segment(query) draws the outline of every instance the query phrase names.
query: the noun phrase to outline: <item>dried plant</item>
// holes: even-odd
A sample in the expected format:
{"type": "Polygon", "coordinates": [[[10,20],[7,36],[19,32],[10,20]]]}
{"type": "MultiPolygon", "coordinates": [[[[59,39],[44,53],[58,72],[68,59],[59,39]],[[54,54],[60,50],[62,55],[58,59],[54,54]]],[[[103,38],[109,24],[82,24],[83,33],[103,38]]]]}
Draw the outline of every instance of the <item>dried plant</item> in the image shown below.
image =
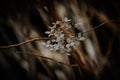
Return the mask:
{"type": "MultiPolygon", "coordinates": [[[[115,71],[118,59],[116,56],[117,53],[119,53],[119,25],[119,20],[110,18],[110,16],[115,18],[116,15],[113,15],[117,12],[119,13],[118,9],[115,8],[119,7],[113,4],[109,5],[107,4],[102,4],[105,2],[100,0],[96,1],[92,1],[86,0],[88,1],[76,0],[37,0],[33,1],[23,0],[14,0],[12,1],[7,0],[1,1],[0,6],[0,72],[3,78],[7,80],[9,79],[18,80],[86,80],[90,79],[91,80],[95,80],[99,79],[102,80],[107,78],[111,78],[111,73],[117,73],[118,66],[115,71]],[[6,4],[6,2],[9,3],[10,4],[6,4]],[[109,8],[111,10],[108,10],[108,6],[109,8]],[[111,12],[115,12],[114,14],[111,12]],[[109,75],[108,70],[110,73],[109,75]]],[[[2,79],[1,77],[0,75],[0,79],[2,79]]],[[[116,4],[115,1],[113,1],[116,4]]]]}

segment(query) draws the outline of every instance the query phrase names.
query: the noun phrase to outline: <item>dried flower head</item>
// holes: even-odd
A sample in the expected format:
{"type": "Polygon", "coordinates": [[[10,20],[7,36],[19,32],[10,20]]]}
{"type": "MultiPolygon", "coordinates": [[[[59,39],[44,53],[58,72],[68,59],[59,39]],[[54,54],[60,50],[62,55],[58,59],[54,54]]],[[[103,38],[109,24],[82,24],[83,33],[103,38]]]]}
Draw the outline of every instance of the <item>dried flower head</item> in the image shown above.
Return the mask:
{"type": "Polygon", "coordinates": [[[55,23],[51,23],[54,25],[52,26],[53,27],[49,26],[50,31],[46,31],[45,33],[49,35],[47,36],[51,39],[47,41],[45,45],[46,45],[47,48],[49,48],[49,50],[54,51],[59,51],[60,53],[64,53],[68,54],[73,50],[71,49],[76,49],[76,46],[80,44],[80,41],[84,40],[84,37],[82,37],[80,31],[78,32],[80,33],[75,33],[78,35],[73,34],[75,35],[69,34],[68,34],[65,32],[71,33],[68,31],[73,30],[73,32],[75,28],[78,29],[79,25],[76,25],[80,23],[75,24],[75,25],[74,27],[71,23],[70,25],[71,19],[69,19],[66,17],[61,21],[56,21],[55,23]]]}

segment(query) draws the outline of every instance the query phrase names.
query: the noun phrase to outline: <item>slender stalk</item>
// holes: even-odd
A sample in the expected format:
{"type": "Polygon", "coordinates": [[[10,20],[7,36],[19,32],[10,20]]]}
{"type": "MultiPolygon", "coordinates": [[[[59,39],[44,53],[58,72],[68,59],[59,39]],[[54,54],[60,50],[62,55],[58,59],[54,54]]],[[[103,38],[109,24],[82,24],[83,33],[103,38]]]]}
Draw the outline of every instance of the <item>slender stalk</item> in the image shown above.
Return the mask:
{"type": "Polygon", "coordinates": [[[38,54],[34,53],[36,54],[32,53],[29,53],[29,55],[41,58],[41,59],[50,60],[58,63],[72,67],[75,66],[79,66],[77,65],[73,65],[62,62],[56,60],[48,57],[42,56],[38,54]]]}
{"type": "MultiPolygon", "coordinates": [[[[34,39],[30,39],[20,43],[7,46],[0,46],[0,48],[8,48],[15,47],[28,43],[35,41],[45,40],[49,40],[51,38],[32,38],[34,39]]],[[[81,33],[84,34],[94,30],[100,27],[105,24],[109,23],[111,21],[107,21],[109,22],[102,23],[99,25],[95,27],[84,32],[81,33]]]]}
{"type": "Polygon", "coordinates": [[[46,40],[51,39],[49,38],[32,38],[34,39],[30,39],[20,43],[7,46],[0,46],[0,48],[8,48],[15,47],[28,43],[35,41],[46,40]]]}
{"type": "Polygon", "coordinates": [[[82,34],[84,34],[94,30],[110,22],[109,20],[108,22],[102,23],[99,25],[86,31],[82,32],[82,34]]]}

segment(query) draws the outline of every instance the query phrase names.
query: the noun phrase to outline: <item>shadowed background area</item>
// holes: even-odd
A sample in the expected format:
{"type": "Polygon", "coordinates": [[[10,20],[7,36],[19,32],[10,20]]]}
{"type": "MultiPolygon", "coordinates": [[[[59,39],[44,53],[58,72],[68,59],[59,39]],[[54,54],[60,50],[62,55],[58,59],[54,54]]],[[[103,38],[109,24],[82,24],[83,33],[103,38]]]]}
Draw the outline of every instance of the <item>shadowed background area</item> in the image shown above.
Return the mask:
{"type": "Polygon", "coordinates": [[[120,12],[119,7],[120,9],[119,1],[117,0],[62,0],[1,0],[0,3],[0,80],[120,80],[120,64],[119,60],[120,54],[120,12]],[[72,20],[71,26],[73,26],[71,30],[74,32],[69,32],[63,29],[66,33],[66,35],[72,34],[76,34],[80,31],[87,32],[82,35],[85,37],[85,41],[80,42],[80,45],[78,45],[76,50],[71,51],[70,56],[59,52],[53,52],[47,49],[43,44],[46,40],[35,41],[25,44],[14,47],[6,48],[1,48],[1,46],[6,46],[23,42],[24,41],[36,38],[47,38],[48,34],[45,34],[45,31],[49,30],[48,26],[52,26],[53,21],[54,22],[63,20],[66,17],[72,20]],[[81,23],[79,31],[75,29],[73,23],[81,23]],[[93,29],[97,26],[104,23],[106,23],[99,28],[93,29]],[[93,31],[87,31],[92,30],[93,31]]]}

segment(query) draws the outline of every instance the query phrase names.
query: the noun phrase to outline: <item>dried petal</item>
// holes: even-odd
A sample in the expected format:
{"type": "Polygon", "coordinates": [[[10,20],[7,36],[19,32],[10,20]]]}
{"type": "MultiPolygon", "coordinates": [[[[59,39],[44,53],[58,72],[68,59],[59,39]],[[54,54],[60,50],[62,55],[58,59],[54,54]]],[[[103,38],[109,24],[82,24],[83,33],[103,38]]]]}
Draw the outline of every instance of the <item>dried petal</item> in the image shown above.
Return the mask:
{"type": "Polygon", "coordinates": [[[49,34],[50,34],[50,31],[47,31],[44,33],[49,34]]]}

